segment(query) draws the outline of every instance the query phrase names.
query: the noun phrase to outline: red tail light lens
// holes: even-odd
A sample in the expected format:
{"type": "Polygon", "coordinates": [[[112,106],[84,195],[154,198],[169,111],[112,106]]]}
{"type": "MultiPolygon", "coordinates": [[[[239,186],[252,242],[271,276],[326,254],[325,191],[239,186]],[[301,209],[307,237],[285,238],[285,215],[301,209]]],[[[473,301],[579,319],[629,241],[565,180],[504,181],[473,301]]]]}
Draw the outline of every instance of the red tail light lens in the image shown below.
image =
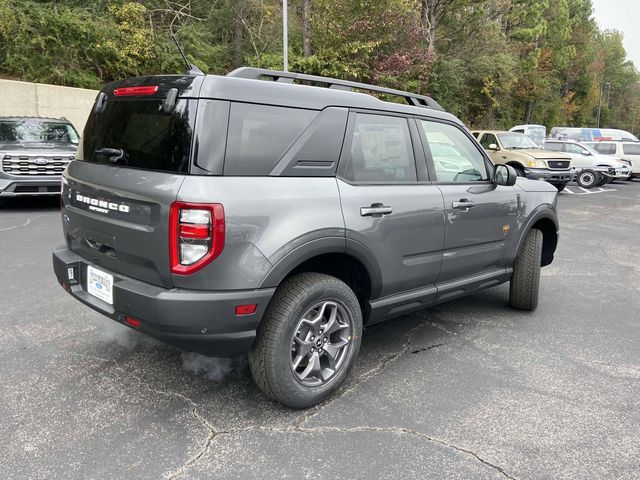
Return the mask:
{"type": "Polygon", "coordinates": [[[225,237],[225,223],[224,210],[222,204],[206,204],[175,202],[171,206],[169,227],[170,235],[169,242],[171,266],[171,272],[175,274],[187,275],[198,271],[220,255],[224,247],[225,237]]]}
{"type": "Polygon", "coordinates": [[[115,96],[128,96],[149,95],[153,95],[158,92],[158,88],[157,84],[152,86],[146,86],[124,87],[118,88],[113,91],[115,96]]]}

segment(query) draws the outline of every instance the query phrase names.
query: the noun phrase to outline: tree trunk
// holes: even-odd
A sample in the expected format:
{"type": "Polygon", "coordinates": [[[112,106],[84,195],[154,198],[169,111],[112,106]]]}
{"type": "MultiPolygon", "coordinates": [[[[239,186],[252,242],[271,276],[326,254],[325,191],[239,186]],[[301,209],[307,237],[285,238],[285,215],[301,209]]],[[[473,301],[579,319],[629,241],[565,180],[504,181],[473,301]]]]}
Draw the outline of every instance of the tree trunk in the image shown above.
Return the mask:
{"type": "Polygon", "coordinates": [[[524,119],[524,123],[527,124],[531,124],[533,120],[533,113],[534,101],[532,100],[528,100],[526,107],[526,109],[524,119]]]}
{"type": "Polygon", "coordinates": [[[235,28],[233,44],[233,58],[234,66],[238,67],[242,66],[243,62],[242,48],[243,44],[243,37],[244,29],[241,16],[243,0],[236,0],[235,3],[236,8],[235,23],[235,28]]]}
{"type": "Polygon", "coordinates": [[[303,51],[304,57],[308,57],[312,55],[311,41],[310,37],[311,31],[311,0],[304,0],[303,9],[303,51]]]}
{"type": "Polygon", "coordinates": [[[442,7],[437,0],[421,0],[421,11],[420,13],[421,25],[424,30],[427,44],[425,72],[422,79],[421,91],[425,91],[433,71],[436,60],[436,51],[435,47],[436,35],[436,28],[440,18],[442,7]]]}

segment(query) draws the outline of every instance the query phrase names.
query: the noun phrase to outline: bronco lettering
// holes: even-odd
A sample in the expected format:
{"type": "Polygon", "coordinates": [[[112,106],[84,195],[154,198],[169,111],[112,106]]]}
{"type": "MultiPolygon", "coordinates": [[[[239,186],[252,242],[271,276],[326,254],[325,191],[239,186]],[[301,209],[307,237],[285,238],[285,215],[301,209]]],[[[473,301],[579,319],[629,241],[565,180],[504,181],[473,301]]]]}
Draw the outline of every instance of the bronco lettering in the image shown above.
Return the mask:
{"type": "Polygon", "coordinates": [[[130,206],[127,205],[110,202],[89,197],[78,193],[76,196],[76,201],[83,203],[96,207],[101,207],[99,208],[92,208],[92,210],[96,210],[104,213],[108,213],[108,211],[118,211],[124,213],[130,213],[130,206]]]}

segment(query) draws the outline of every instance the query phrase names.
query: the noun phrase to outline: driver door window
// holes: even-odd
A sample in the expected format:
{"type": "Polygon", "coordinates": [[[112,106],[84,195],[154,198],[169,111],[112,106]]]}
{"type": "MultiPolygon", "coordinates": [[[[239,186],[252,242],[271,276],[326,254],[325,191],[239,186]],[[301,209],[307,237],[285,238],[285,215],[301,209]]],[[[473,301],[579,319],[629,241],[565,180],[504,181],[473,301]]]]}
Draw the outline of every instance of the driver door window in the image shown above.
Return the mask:
{"type": "Polygon", "coordinates": [[[431,153],[437,182],[448,182],[465,183],[489,180],[486,163],[482,154],[471,140],[461,130],[450,124],[421,120],[420,123],[426,138],[428,149],[431,153]]]}
{"type": "Polygon", "coordinates": [[[576,154],[584,154],[582,153],[586,151],[584,148],[578,145],[572,144],[566,144],[565,148],[567,153],[576,154]]]}
{"type": "Polygon", "coordinates": [[[480,142],[483,148],[487,150],[488,150],[490,145],[494,144],[497,145],[497,140],[495,136],[495,135],[486,133],[483,137],[480,142]]]}

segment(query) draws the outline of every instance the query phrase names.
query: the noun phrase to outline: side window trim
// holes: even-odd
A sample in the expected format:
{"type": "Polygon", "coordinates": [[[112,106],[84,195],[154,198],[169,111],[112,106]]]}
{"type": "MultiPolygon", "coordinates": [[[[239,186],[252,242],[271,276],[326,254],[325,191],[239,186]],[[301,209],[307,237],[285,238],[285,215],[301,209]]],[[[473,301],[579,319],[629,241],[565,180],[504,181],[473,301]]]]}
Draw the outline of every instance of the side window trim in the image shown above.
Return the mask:
{"type": "Polygon", "coordinates": [[[415,141],[411,129],[410,121],[413,116],[400,114],[393,112],[387,112],[376,110],[369,110],[356,108],[349,110],[346,129],[337,170],[336,177],[345,182],[351,185],[407,185],[425,183],[425,181],[420,181],[418,174],[418,159],[415,152],[416,148],[415,141]],[[410,134],[410,140],[412,144],[412,149],[414,166],[418,180],[401,180],[391,181],[387,180],[377,181],[372,180],[362,181],[357,181],[350,178],[346,174],[351,155],[351,149],[353,141],[355,128],[356,118],[358,114],[371,115],[376,115],[390,117],[401,118],[405,120],[410,134]]]}
{"type": "MultiPolygon", "coordinates": [[[[485,166],[487,175],[490,177],[493,170],[494,166],[487,154],[479,143],[479,139],[475,139],[466,129],[462,128],[454,122],[436,118],[417,116],[415,118],[416,122],[425,121],[439,123],[449,125],[461,131],[472,143],[483,159],[485,166]]],[[[435,171],[435,166],[430,148],[426,137],[426,133],[419,127],[420,136],[422,141],[428,169],[431,181],[436,184],[443,185],[476,185],[491,184],[494,183],[490,180],[463,182],[448,182],[438,181],[435,171]]],[[[487,134],[485,133],[480,136],[482,138],[487,134]]]]}

